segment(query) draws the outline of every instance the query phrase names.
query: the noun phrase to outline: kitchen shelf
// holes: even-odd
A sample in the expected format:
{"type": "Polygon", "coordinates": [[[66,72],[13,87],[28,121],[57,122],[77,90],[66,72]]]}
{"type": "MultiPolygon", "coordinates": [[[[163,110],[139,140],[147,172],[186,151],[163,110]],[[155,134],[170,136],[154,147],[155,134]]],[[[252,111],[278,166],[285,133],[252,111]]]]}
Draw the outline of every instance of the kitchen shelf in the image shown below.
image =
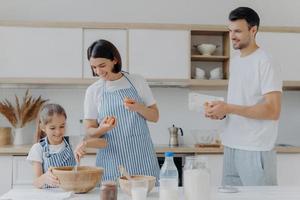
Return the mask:
{"type": "Polygon", "coordinates": [[[218,56],[214,55],[210,56],[198,55],[192,55],[191,57],[191,61],[210,61],[221,62],[229,60],[229,56],[218,56]]]}
{"type": "MultiPolygon", "coordinates": [[[[87,78],[83,79],[79,78],[0,78],[0,88],[3,87],[15,88],[22,87],[57,86],[65,86],[86,87],[98,80],[97,78],[87,78]]],[[[228,83],[227,79],[210,80],[196,79],[146,79],[150,86],[155,87],[195,87],[216,88],[220,88],[227,89],[228,83]]],[[[283,90],[300,90],[300,81],[296,80],[294,81],[283,81],[283,90]]]]}
{"type": "MultiPolygon", "coordinates": [[[[210,71],[216,68],[222,68],[222,75],[221,73],[223,79],[228,79],[228,73],[230,53],[230,48],[229,31],[225,29],[221,30],[216,29],[216,30],[192,29],[191,32],[191,79],[197,77],[196,70],[198,67],[205,71],[206,77],[209,77],[210,71]],[[214,44],[218,46],[215,52],[211,55],[201,55],[195,47],[200,44],[204,44],[205,43],[214,44]]],[[[212,83],[212,87],[215,85],[212,83]]],[[[205,84],[206,86],[206,81],[205,84]]]]}

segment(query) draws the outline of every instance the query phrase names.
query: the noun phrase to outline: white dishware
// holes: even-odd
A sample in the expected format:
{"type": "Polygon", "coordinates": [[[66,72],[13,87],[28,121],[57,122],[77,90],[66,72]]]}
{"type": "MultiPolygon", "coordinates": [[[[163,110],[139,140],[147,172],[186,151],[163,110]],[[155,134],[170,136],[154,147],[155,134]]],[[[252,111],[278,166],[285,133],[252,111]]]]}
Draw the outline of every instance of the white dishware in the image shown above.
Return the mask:
{"type": "Polygon", "coordinates": [[[195,78],[200,79],[205,79],[205,71],[202,69],[198,67],[196,69],[196,74],[195,78]]]}
{"type": "Polygon", "coordinates": [[[223,75],[223,71],[221,67],[217,67],[217,68],[211,70],[210,73],[210,79],[222,79],[223,75]]]}
{"type": "Polygon", "coordinates": [[[204,44],[196,45],[197,50],[203,55],[212,55],[215,51],[218,46],[218,45],[206,43],[202,43],[204,44]]]}

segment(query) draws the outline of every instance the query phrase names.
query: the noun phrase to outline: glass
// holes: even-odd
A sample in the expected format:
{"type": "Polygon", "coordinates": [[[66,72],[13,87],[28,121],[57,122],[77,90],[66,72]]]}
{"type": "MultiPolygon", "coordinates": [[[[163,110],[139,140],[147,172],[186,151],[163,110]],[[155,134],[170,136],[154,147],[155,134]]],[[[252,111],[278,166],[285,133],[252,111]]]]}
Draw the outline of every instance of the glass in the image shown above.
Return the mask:
{"type": "Polygon", "coordinates": [[[208,168],[207,167],[207,159],[206,157],[198,156],[187,156],[186,159],[184,169],[184,192],[185,200],[190,200],[209,199],[210,197],[210,173],[208,168]]]}
{"type": "Polygon", "coordinates": [[[111,181],[105,181],[107,182],[103,182],[101,187],[100,190],[100,199],[103,200],[117,200],[117,187],[115,182],[111,181]]]}
{"type": "Polygon", "coordinates": [[[144,179],[140,179],[138,180],[132,180],[130,181],[131,185],[131,194],[132,200],[146,200],[147,198],[148,182],[148,180],[144,179]]]}

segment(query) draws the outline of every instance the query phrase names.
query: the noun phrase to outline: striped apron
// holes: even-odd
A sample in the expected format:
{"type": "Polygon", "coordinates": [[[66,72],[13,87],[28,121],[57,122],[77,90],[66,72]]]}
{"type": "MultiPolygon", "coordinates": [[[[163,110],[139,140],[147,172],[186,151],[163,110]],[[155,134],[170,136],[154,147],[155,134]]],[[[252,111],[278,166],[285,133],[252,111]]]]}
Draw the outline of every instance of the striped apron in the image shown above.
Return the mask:
{"type": "MultiPolygon", "coordinates": [[[[42,162],[43,169],[43,173],[46,173],[49,167],[53,167],[70,166],[74,166],[76,165],[76,161],[72,150],[70,145],[68,141],[68,137],[64,137],[63,139],[66,146],[61,152],[55,153],[50,153],[49,145],[48,142],[47,137],[44,138],[39,141],[41,142],[39,142],[42,147],[43,151],[43,164],[42,162]]],[[[45,185],[46,188],[51,186],[49,186],[49,185],[45,185]]]]}
{"type": "Polygon", "coordinates": [[[50,153],[49,145],[48,143],[47,136],[40,141],[40,145],[42,146],[43,152],[43,173],[47,172],[48,168],[51,167],[71,166],[75,166],[76,165],[76,161],[72,150],[70,145],[68,141],[68,137],[64,137],[64,142],[66,146],[61,152],[55,153],[50,153]]]}
{"type": "Polygon", "coordinates": [[[159,166],[147,123],[145,119],[139,114],[135,112],[127,110],[124,105],[124,98],[127,97],[134,99],[139,103],[143,103],[143,102],[136,89],[127,77],[123,74],[130,84],[130,88],[116,90],[111,92],[107,91],[106,82],[104,84],[101,102],[101,110],[99,113],[99,118],[100,122],[105,116],[115,116],[117,119],[117,126],[108,132],[103,137],[108,141],[108,146],[103,149],[97,149],[96,165],[104,168],[105,170],[102,181],[111,180],[115,181],[120,175],[118,168],[119,165],[123,165],[131,175],[148,175],[155,176],[158,181],[159,173],[159,166]]]}

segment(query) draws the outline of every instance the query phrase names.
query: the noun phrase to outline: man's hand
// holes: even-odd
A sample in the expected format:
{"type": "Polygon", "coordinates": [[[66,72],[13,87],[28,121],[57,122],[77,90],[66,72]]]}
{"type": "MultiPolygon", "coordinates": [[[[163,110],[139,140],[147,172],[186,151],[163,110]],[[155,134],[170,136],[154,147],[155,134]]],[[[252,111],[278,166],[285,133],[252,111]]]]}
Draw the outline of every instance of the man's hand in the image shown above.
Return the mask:
{"type": "Polygon", "coordinates": [[[207,102],[204,104],[205,116],[206,117],[207,117],[214,120],[219,120],[223,119],[226,115],[227,113],[228,115],[227,106],[228,104],[222,101],[213,101],[211,102],[207,102]]]}

